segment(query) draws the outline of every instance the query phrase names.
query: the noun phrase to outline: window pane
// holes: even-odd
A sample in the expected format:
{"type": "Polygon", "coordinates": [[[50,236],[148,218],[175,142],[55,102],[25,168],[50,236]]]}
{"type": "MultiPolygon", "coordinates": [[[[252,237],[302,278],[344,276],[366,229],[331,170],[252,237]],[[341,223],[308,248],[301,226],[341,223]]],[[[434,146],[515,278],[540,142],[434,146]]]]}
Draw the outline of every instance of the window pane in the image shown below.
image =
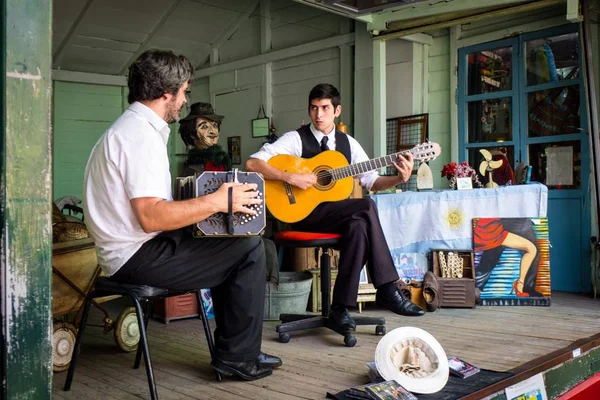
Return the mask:
{"type": "Polygon", "coordinates": [[[580,100],[579,85],[565,87],[533,92],[527,94],[528,104],[528,129],[530,137],[548,136],[562,134],[571,134],[580,132],[580,100]]]}
{"type": "Polygon", "coordinates": [[[510,97],[472,102],[467,103],[467,121],[468,139],[469,143],[475,143],[495,141],[508,141],[512,140],[512,101],[510,97]]]}
{"type": "Polygon", "coordinates": [[[506,90],[510,90],[512,86],[512,47],[506,47],[480,51],[468,54],[467,65],[468,70],[467,85],[469,95],[496,92],[506,90]]]}
{"type": "Polygon", "coordinates": [[[532,169],[531,180],[543,183],[553,189],[581,189],[581,150],[580,141],[570,141],[566,142],[556,142],[552,143],[529,145],[529,158],[532,169]]]}
{"type": "MultiPolygon", "coordinates": [[[[512,167],[514,164],[514,150],[513,146],[507,146],[503,147],[486,147],[485,149],[492,153],[492,160],[502,160],[503,162],[502,166],[492,171],[492,178],[494,182],[500,185],[506,185],[511,180],[510,184],[515,184],[512,181],[512,167]]],[[[484,185],[489,182],[489,173],[487,173],[485,177],[480,174],[480,165],[486,161],[484,157],[480,152],[480,148],[470,148],[468,151],[468,163],[477,171],[480,182],[484,185]]]]}
{"type": "Polygon", "coordinates": [[[527,84],[528,86],[563,80],[576,78],[579,72],[579,45],[578,32],[568,34],[532,40],[525,43],[527,74],[527,84]]]}

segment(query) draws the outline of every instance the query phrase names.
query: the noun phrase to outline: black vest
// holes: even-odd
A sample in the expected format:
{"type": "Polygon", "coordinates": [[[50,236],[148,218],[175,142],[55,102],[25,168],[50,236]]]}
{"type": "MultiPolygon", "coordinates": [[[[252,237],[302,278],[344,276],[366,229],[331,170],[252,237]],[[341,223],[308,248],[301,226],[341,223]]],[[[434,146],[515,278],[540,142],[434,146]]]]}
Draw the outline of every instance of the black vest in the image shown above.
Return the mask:
{"type": "MultiPolygon", "coordinates": [[[[319,143],[312,132],[309,125],[305,125],[298,129],[297,130],[302,143],[302,158],[311,158],[322,152],[319,143]]],[[[336,150],[344,155],[348,161],[351,165],[351,152],[349,139],[345,133],[336,130],[335,133],[336,150]]]]}

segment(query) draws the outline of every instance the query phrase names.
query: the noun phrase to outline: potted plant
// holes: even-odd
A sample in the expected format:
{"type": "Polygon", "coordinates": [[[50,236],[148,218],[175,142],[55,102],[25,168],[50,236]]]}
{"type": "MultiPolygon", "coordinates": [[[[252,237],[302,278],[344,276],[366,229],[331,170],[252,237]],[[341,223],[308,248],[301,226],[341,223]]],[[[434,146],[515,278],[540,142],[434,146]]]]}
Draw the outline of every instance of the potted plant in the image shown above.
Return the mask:
{"type": "Polygon", "coordinates": [[[442,171],[441,176],[447,178],[449,182],[449,186],[453,189],[455,189],[457,184],[457,178],[471,178],[474,187],[484,187],[479,180],[477,173],[466,161],[464,161],[458,164],[456,162],[452,162],[444,165],[442,171]]]}

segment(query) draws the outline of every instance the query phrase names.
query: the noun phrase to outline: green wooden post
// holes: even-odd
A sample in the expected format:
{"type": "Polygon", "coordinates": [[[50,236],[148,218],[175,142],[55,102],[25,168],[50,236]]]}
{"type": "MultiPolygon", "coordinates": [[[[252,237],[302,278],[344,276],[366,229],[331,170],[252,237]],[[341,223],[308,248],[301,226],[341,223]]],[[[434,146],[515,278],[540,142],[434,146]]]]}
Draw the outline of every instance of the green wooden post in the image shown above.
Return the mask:
{"type": "Polygon", "coordinates": [[[51,99],[51,0],[0,0],[2,10],[0,44],[2,57],[0,83],[2,94],[0,124],[0,233],[2,250],[0,254],[0,307],[2,322],[1,368],[2,378],[2,390],[0,398],[15,400],[24,399],[52,399],[51,314],[51,129],[50,121],[51,99]]]}

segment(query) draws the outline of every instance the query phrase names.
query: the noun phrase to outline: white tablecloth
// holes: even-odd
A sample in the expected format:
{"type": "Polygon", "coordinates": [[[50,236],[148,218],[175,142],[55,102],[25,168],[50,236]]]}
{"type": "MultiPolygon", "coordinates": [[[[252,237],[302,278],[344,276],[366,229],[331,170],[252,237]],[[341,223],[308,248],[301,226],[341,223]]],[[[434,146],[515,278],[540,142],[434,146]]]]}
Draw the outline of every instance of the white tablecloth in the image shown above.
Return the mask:
{"type": "Polygon", "coordinates": [[[495,189],[476,189],[460,191],[452,190],[371,195],[371,198],[375,201],[387,243],[400,276],[420,279],[427,270],[427,255],[431,249],[472,249],[472,219],[486,217],[547,217],[547,187],[541,184],[529,184],[499,187],[495,189]]]}

